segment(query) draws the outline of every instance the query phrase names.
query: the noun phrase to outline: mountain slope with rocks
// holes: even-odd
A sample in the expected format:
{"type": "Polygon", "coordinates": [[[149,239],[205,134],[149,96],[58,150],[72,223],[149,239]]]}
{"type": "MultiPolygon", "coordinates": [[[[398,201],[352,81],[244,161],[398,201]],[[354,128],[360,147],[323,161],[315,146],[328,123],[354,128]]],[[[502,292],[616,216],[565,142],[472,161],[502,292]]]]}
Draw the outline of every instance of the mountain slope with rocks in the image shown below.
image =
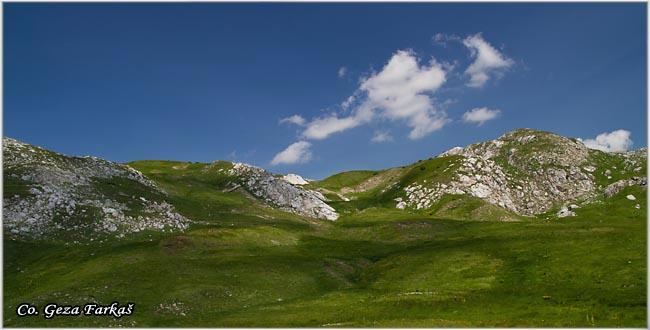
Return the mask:
{"type": "Polygon", "coordinates": [[[541,131],[517,130],[494,140],[472,145],[400,167],[383,170],[342,172],[324,180],[303,182],[296,177],[270,173],[250,165],[220,161],[209,163],[149,160],[118,164],[88,157],[69,157],[8,139],[4,140],[4,325],[8,327],[344,327],[647,327],[647,202],[645,185],[646,149],[617,155],[587,150],[576,141],[541,131]],[[137,312],[127,317],[16,317],[17,307],[26,302],[40,307],[52,302],[62,306],[82,305],[90,301],[104,305],[116,301],[137,303],[137,312]],[[156,205],[169,205],[166,212],[158,211],[156,205]]]}
{"type": "Polygon", "coordinates": [[[228,175],[237,178],[238,182],[254,195],[262,199],[268,203],[286,211],[309,217],[330,220],[336,220],[339,216],[335,210],[324,201],[328,200],[319,192],[299,187],[307,182],[297,175],[280,177],[275,176],[261,168],[242,163],[233,163],[231,169],[225,170],[228,175]]]}
{"type": "MultiPolygon", "coordinates": [[[[522,216],[534,216],[556,209],[559,217],[573,215],[575,209],[604,196],[608,197],[630,185],[646,186],[647,150],[643,149],[626,153],[610,153],[589,149],[580,141],[551,133],[529,129],[520,129],[505,134],[494,140],[473,144],[463,148],[455,147],[435,157],[406,166],[372,173],[358,171],[349,173],[362,173],[368,176],[350,186],[339,186],[332,192],[342,194],[347,198],[355,200],[364,207],[392,204],[396,209],[420,211],[436,210],[453,195],[456,199],[477,198],[488,204],[499,207],[507,213],[522,216]]],[[[341,179],[341,174],[323,180],[321,187],[341,179]]]]}
{"type": "Polygon", "coordinates": [[[3,138],[4,177],[3,224],[5,232],[15,237],[54,237],[73,240],[86,240],[101,239],[107,236],[122,237],[126,234],[149,230],[184,230],[189,224],[189,220],[176,212],[175,208],[166,201],[165,192],[158,188],[153,182],[131,167],[93,157],[70,157],[8,138],[3,138]]]}
{"type": "MultiPolygon", "coordinates": [[[[175,207],[177,200],[166,191],[176,192],[179,182],[173,182],[164,189],[132,166],[107,161],[94,157],[71,157],[56,153],[9,138],[3,138],[4,171],[4,203],[3,212],[5,232],[17,237],[57,237],[78,240],[100,239],[106,235],[120,238],[127,234],[148,230],[184,230],[192,221],[175,207]]],[[[300,187],[308,182],[297,175],[282,177],[276,176],[260,168],[245,164],[218,161],[211,164],[202,164],[201,174],[217,175],[224,191],[233,195],[243,191],[269,206],[305,217],[330,220],[337,220],[338,213],[326,203],[327,199],[321,193],[300,187]]],[[[189,166],[188,162],[172,165],[172,170],[181,171],[189,166]]],[[[254,210],[248,212],[255,214],[261,213],[254,210]]]]}
{"type": "Polygon", "coordinates": [[[203,221],[212,221],[216,217],[227,217],[236,214],[245,214],[257,217],[286,217],[287,213],[312,219],[337,220],[339,215],[328,203],[328,199],[320,193],[304,187],[303,179],[296,175],[275,175],[261,168],[247,164],[224,161],[215,161],[211,163],[193,163],[169,161],[136,161],[129,164],[169,190],[176,199],[176,203],[185,213],[192,214],[191,218],[203,221]],[[196,212],[197,208],[210,209],[207,219],[204,212],[196,212]]]}
{"type": "Polygon", "coordinates": [[[582,206],[613,196],[631,186],[646,187],[647,149],[623,153],[610,153],[589,149],[579,140],[530,129],[520,129],[503,135],[494,140],[453,148],[437,156],[405,166],[379,171],[359,171],[343,172],[320,181],[309,182],[296,174],[276,175],[251,165],[218,161],[209,164],[159,161],[138,161],[125,165],[90,157],[69,157],[8,138],[4,138],[4,227],[6,232],[16,237],[54,237],[78,239],[98,239],[102,236],[118,237],[147,230],[185,230],[192,221],[202,222],[228,218],[237,214],[261,218],[283,218],[288,213],[304,219],[338,220],[341,214],[349,216],[382,210],[461,219],[478,219],[516,220],[526,217],[543,215],[559,217],[574,216],[582,206]]]}

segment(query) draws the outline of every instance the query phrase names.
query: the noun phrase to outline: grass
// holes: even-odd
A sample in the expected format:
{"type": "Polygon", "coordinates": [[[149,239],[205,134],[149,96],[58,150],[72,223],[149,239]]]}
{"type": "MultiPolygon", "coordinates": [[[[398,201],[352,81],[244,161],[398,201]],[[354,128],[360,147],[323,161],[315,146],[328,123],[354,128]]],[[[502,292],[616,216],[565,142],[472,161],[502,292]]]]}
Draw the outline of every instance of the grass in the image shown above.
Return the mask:
{"type": "Polygon", "coordinates": [[[389,215],[380,221],[377,214],[343,217],[340,222],[315,226],[293,219],[267,219],[261,224],[232,216],[233,226],[225,227],[219,220],[193,227],[183,234],[145,233],[127,240],[80,246],[5,240],[5,326],[244,326],[349,326],[437,327],[442,326],[566,326],[575,327],[608,326],[642,327],[646,326],[645,195],[641,189],[630,187],[612,200],[581,209],[575,218],[505,222],[462,221],[427,217],[395,218],[389,215]],[[87,317],[57,318],[47,321],[41,317],[17,318],[13,309],[19,302],[77,304],[95,301],[107,304],[115,300],[136,302],[135,314],[121,319],[87,317]],[[183,307],[184,316],[160,308],[174,303],[183,307]],[[633,193],[644,208],[638,211],[624,196],[633,193]]]}
{"type": "Polygon", "coordinates": [[[647,163],[641,158],[637,166],[641,168],[638,172],[634,171],[634,168],[626,165],[623,158],[617,155],[595,150],[590,150],[589,158],[599,166],[597,168],[593,173],[597,185],[604,187],[619,180],[628,179],[634,176],[644,176],[647,168],[647,163]],[[606,170],[610,170],[610,179],[604,174],[606,170]]]}
{"type": "MultiPolygon", "coordinates": [[[[337,222],[315,221],[267,208],[240,190],[228,191],[227,178],[220,169],[229,169],[229,162],[212,164],[150,161],[131,163],[170,193],[166,196],[147,196],[168,200],[183,214],[198,221],[183,233],[142,232],[123,239],[69,246],[61,242],[11,240],[4,237],[4,327],[70,327],[90,326],[187,327],[646,327],[646,241],[646,190],[629,186],[611,199],[602,199],[578,209],[576,217],[556,219],[518,217],[515,222],[483,221],[512,215],[468,196],[447,196],[431,210],[395,210],[392,199],[397,193],[386,184],[355,195],[355,201],[331,203],[343,214],[337,222]],[[28,302],[41,307],[46,303],[79,304],[94,302],[109,304],[114,301],[136,303],[134,315],[117,319],[105,317],[57,317],[46,321],[42,316],[18,318],[14,310],[19,303],[28,302]],[[638,200],[626,199],[632,193],[638,200]]],[[[425,180],[445,181],[439,170],[454,165],[453,156],[423,161],[406,168],[395,187],[425,180]]],[[[326,183],[332,190],[360,183],[370,173],[352,173],[326,183]]],[[[117,195],[117,187],[128,195],[142,187],[121,183],[99,183],[98,190],[117,195]]],[[[8,182],[16,192],[20,192],[19,182],[8,182]]]]}
{"type": "Polygon", "coordinates": [[[309,188],[324,188],[329,190],[333,190],[337,191],[345,187],[352,187],[374,176],[378,175],[382,171],[362,171],[349,171],[336,174],[319,181],[314,182],[310,183],[309,188]]]}

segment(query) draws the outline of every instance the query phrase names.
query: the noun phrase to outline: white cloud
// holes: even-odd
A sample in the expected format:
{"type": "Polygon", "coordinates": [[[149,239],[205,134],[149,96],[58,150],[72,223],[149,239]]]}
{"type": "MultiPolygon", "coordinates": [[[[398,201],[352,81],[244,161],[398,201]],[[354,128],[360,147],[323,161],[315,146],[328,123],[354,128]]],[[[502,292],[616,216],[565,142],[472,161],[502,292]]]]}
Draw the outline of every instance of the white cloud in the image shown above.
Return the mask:
{"type": "Polygon", "coordinates": [[[430,95],[439,89],[446,79],[446,73],[441,65],[434,60],[430,61],[428,65],[419,65],[415,54],[411,51],[397,51],[381,71],[362,80],[358,90],[342,104],[344,108],[349,107],[353,101],[358,104],[347,117],[340,117],[335,114],[313,120],[307,124],[307,128],[303,133],[303,137],[310,139],[324,139],[331,135],[366,123],[378,116],[393,121],[403,121],[412,129],[409,135],[410,139],[417,139],[443,127],[449,121],[444,112],[440,111],[434,107],[433,101],[430,95]]]}
{"type": "Polygon", "coordinates": [[[345,130],[356,127],[362,124],[364,120],[355,116],[344,117],[340,118],[335,114],[333,114],[328,116],[315,119],[310,122],[302,135],[306,138],[318,140],[324,139],[332,134],[344,131],[345,130]]]}
{"type": "Polygon", "coordinates": [[[486,106],[481,108],[475,108],[471,110],[464,113],[462,117],[462,120],[467,123],[478,123],[478,127],[482,125],[487,121],[497,118],[500,115],[501,111],[497,109],[493,110],[489,109],[486,106]]]}
{"type": "MultiPolygon", "coordinates": [[[[302,141],[295,143],[274,158],[273,163],[295,163],[300,162],[286,159],[301,159],[305,157],[293,157],[294,151],[305,151],[308,155],[307,159],[311,157],[306,140],[321,140],[338,133],[366,124],[375,120],[405,123],[410,129],[409,138],[414,140],[422,138],[443,127],[451,121],[447,116],[445,110],[449,105],[449,101],[438,104],[434,97],[436,93],[447,80],[447,75],[455,70],[458,62],[440,63],[433,59],[423,64],[412,50],[400,50],[395,52],[381,70],[362,78],[357,89],[339,105],[343,111],[313,118],[309,121],[298,115],[282,119],[281,123],[291,123],[305,127],[298,138],[302,141]],[[289,151],[296,144],[301,144],[304,149],[289,151]]],[[[464,72],[471,77],[467,85],[471,87],[482,87],[491,77],[500,75],[515,62],[506,57],[484,40],[480,34],[469,36],[464,39],[456,35],[436,34],[432,41],[445,45],[449,42],[461,43],[470,50],[473,62],[464,72]]],[[[481,124],[498,116],[500,111],[483,108],[471,110],[462,117],[464,121],[481,124]]],[[[376,142],[384,142],[393,139],[389,133],[376,132],[371,141],[376,142]]],[[[349,74],[346,67],[340,67],[336,74],[341,78],[349,74]]]]}
{"type": "Polygon", "coordinates": [[[306,121],[302,116],[298,115],[292,115],[292,116],[284,118],[283,118],[278,122],[281,124],[287,123],[292,124],[298,125],[299,126],[303,126],[306,122],[306,121]]]}
{"type": "Polygon", "coordinates": [[[339,78],[340,78],[344,77],[347,73],[347,68],[345,67],[340,67],[337,72],[339,78]]]}
{"type": "Polygon", "coordinates": [[[377,143],[388,142],[393,141],[393,138],[389,131],[375,131],[373,137],[372,136],[371,142],[377,143]]]}
{"type": "Polygon", "coordinates": [[[298,141],[288,146],[286,149],[275,155],[271,162],[272,165],[287,164],[300,164],[309,162],[312,158],[312,154],[310,150],[311,143],[304,141],[298,141]]]}
{"type": "Polygon", "coordinates": [[[620,129],[609,133],[605,132],[600,134],[594,139],[585,139],[587,140],[578,139],[581,141],[589,148],[599,150],[606,152],[624,152],[629,150],[633,143],[633,142],[630,138],[631,134],[632,133],[626,130],[620,129]]]}
{"type": "Polygon", "coordinates": [[[341,108],[344,110],[348,110],[351,106],[356,100],[356,95],[354,94],[352,94],[345,100],[341,103],[341,108]]]}
{"type": "Polygon", "coordinates": [[[483,39],[480,33],[463,39],[463,44],[470,49],[474,62],[466,69],[465,74],[470,75],[470,81],[466,84],[471,87],[482,87],[489,79],[491,73],[499,73],[513,65],[513,61],[505,56],[483,39]]]}
{"type": "Polygon", "coordinates": [[[462,40],[460,39],[462,38],[457,35],[453,34],[437,33],[433,38],[434,43],[435,43],[441,46],[446,47],[448,42],[456,42],[462,40]]]}
{"type": "Polygon", "coordinates": [[[233,150],[232,152],[228,154],[227,159],[233,161],[239,161],[251,158],[256,152],[256,150],[255,149],[251,149],[243,153],[243,154],[238,152],[237,150],[233,150]]]}

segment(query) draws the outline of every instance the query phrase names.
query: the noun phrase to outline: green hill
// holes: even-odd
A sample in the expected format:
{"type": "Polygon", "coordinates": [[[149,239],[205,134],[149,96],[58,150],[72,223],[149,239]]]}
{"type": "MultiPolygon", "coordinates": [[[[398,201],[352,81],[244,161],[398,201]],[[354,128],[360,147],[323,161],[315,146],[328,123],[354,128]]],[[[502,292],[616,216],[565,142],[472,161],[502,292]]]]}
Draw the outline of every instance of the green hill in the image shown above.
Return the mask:
{"type": "MultiPolygon", "coordinates": [[[[127,164],[134,176],[106,181],[107,187],[96,190],[111,200],[128,202],[145,193],[155,193],[189,223],[183,230],[148,230],[119,237],[105,234],[100,241],[70,241],[13,234],[4,227],[4,327],[102,327],[106,326],[173,327],[647,327],[647,266],[646,262],[647,202],[644,180],[647,164],[645,150],[626,154],[609,154],[580,148],[577,142],[543,132],[522,130],[504,135],[500,142],[488,141],[402,167],[378,171],[351,171],[312,183],[298,191],[321,190],[340,217],[334,222],[288,211],[267,200],[268,194],[256,195],[256,185],[247,185],[248,174],[233,175],[230,162],[196,163],[165,161],[138,161],[127,164]],[[54,302],[60,304],[113,303],[135,302],[134,314],[117,319],[108,317],[16,317],[16,305],[26,302],[39,306],[54,302]],[[514,199],[502,206],[481,195],[483,183],[493,194],[514,199]],[[504,172],[485,180],[475,176],[498,170],[504,172]],[[569,206],[572,216],[559,216],[561,208],[569,206]],[[529,189],[518,195],[516,186],[528,183],[529,189]],[[501,177],[508,179],[498,188],[491,182],[501,177]],[[562,188],[568,197],[565,201],[554,191],[562,188]],[[136,185],[140,172],[148,184],[136,185]],[[397,208],[400,197],[405,208],[397,208]]],[[[15,158],[15,167],[4,167],[4,208],[29,195],[34,181],[24,175],[31,170],[15,158]]],[[[264,175],[262,182],[290,189],[264,175]]],[[[103,215],[98,214],[87,221],[103,222],[103,215]]]]}

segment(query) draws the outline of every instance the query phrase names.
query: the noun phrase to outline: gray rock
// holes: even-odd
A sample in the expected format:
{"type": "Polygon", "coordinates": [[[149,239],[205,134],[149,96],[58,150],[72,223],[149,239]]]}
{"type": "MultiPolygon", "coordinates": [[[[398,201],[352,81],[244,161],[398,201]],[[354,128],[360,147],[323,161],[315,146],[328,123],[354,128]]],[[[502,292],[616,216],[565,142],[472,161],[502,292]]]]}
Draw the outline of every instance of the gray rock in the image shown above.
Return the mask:
{"type": "Polygon", "coordinates": [[[643,177],[633,177],[630,179],[625,179],[617,181],[605,187],[603,192],[606,197],[611,197],[619,192],[625,188],[629,186],[636,185],[643,187],[647,187],[647,178],[643,177]]]}
{"type": "Polygon", "coordinates": [[[108,234],[123,238],[125,233],[132,233],[147,229],[185,230],[190,221],[174,211],[173,207],[168,204],[133,198],[133,203],[143,209],[147,217],[128,215],[129,208],[125,203],[114,200],[95,187],[99,180],[110,180],[118,178],[131,181],[161,195],[166,193],[139,172],[129,166],[108,161],[93,157],[70,157],[49,151],[8,138],[3,138],[4,171],[28,171],[21,178],[29,188],[30,195],[24,197],[14,196],[4,198],[3,213],[3,225],[6,230],[14,235],[32,238],[38,238],[59,231],[81,234],[83,239],[93,239],[93,235],[108,234]],[[98,211],[89,222],[72,225],[65,223],[76,214],[87,215],[86,208],[93,208],[98,211]]]}
{"type": "Polygon", "coordinates": [[[569,210],[569,208],[565,206],[564,206],[557,212],[556,216],[560,218],[574,216],[576,215],[573,211],[569,210]]]}
{"type": "Polygon", "coordinates": [[[326,198],[319,192],[296,186],[286,181],[282,178],[278,178],[270,173],[261,168],[242,163],[234,163],[228,174],[236,177],[247,190],[257,197],[283,210],[294,213],[310,217],[330,220],[332,221],[337,220],[339,216],[335,209],[330,206],[325,202],[326,198]]]}

